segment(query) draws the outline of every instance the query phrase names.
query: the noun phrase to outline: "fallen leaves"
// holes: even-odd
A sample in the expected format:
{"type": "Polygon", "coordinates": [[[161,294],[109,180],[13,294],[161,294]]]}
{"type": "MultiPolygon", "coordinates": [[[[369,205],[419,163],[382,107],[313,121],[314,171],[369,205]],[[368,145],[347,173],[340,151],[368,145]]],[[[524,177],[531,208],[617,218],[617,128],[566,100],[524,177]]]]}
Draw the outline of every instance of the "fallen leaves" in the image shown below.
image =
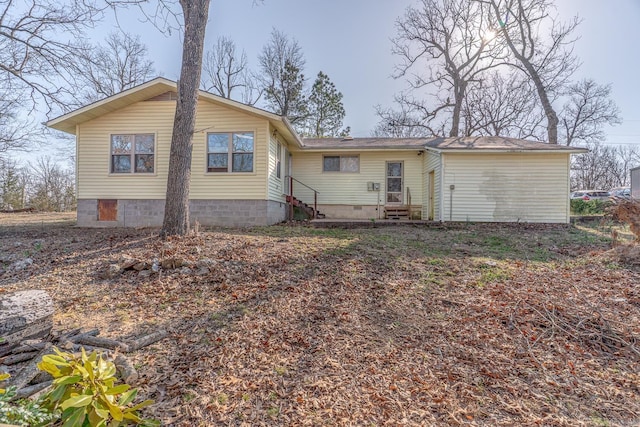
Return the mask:
{"type": "Polygon", "coordinates": [[[304,227],[275,227],[251,230],[216,230],[160,242],[151,230],[83,230],[55,227],[47,231],[11,230],[12,239],[2,239],[2,252],[18,253],[37,239],[42,245],[29,269],[0,276],[0,285],[9,290],[27,287],[49,289],[56,299],[58,325],[63,329],[81,325],[99,327],[106,335],[125,336],[132,331],[166,329],[170,338],[130,355],[140,375],[141,393],[157,401],[152,413],[169,425],[486,425],[592,425],[596,416],[612,424],[632,424],[640,420],[640,364],[628,347],[640,334],[638,273],[618,266],[612,269],[603,254],[607,243],[563,227],[490,225],[428,229],[408,227],[360,230],[317,230],[304,227]],[[134,268],[124,268],[125,259],[150,266],[156,258],[160,269],[146,278],[134,268]],[[93,273],[106,265],[118,265],[118,275],[102,279],[93,273]]]}

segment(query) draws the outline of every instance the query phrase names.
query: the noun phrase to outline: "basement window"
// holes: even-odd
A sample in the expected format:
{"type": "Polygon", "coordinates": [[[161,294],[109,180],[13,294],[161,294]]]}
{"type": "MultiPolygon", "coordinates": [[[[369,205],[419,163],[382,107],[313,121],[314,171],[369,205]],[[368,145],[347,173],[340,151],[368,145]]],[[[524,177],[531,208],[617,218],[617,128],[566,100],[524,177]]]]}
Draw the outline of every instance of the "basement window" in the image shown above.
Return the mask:
{"type": "Polygon", "coordinates": [[[359,173],[359,156],[323,156],[323,172],[332,172],[355,173],[359,173]]]}
{"type": "Polygon", "coordinates": [[[111,166],[110,171],[115,174],[138,173],[153,173],[155,159],[154,152],[155,138],[154,134],[116,134],[111,136],[111,166]]]}
{"type": "Polygon", "coordinates": [[[207,133],[207,172],[253,172],[254,132],[231,132],[229,133],[207,133]]]}

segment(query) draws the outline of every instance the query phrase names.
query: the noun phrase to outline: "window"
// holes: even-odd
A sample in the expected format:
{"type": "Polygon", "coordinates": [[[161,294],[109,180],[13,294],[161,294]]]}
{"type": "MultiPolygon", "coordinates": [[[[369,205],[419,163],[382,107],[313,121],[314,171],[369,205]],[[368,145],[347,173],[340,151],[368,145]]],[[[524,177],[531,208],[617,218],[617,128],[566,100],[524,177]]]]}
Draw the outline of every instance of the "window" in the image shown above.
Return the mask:
{"type": "Polygon", "coordinates": [[[281,178],[281,157],[282,147],[280,142],[278,140],[276,148],[276,174],[277,178],[281,178]]]}
{"type": "Polygon", "coordinates": [[[154,134],[119,134],[117,135],[111,135],[111,173],[154,173],[154,134]]]}
{"type": "Polygon", "coordinates": [[[359,156],[323,156],[323,172],[338,172],[355,173],[359,172],[359,156]]]}
{"type": "Polygon", "coordinates": [[[207,136],[207,172],[253,172],[253,162],[254,136],[253,132],[238,132],[236,133],[209,133],[207,136]]]}

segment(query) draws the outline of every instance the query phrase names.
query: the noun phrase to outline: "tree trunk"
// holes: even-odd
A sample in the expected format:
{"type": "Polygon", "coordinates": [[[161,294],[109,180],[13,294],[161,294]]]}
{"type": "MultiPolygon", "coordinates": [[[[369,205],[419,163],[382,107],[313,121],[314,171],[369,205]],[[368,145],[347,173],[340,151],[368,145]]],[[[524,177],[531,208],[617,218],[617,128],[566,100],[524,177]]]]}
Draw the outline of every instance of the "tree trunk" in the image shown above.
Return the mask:
{"type": "Polygon", "coordinates": [[[195,125],[197,104],[201,74],[205,31],[208,18],[208,12],[210,0],[179,0],[183,10],[185,24],[181,72],[178,84],[178,93],[170,153],[166,198],[163,226],[161,233],[163,237],[171,235],[185,235],[189,229],[189,199],[193,136],[195,125]]]}
{"type": "Polygon", "coordinates": [[[548,142],[552,144],[558,144],[558,126],[559,120],[555,111],[550,101],[546,90],[538,72],[535,69],[531,63],[521,55],[519,59],[524,66],[535,85],[547,119],[548,142]]]}
{"type": "Polygon", "coordinates": [[[54,312],[53,303],[48,293],[42,290],[27,290],[0,294],[0,355],[6,355],[23,341],[28,339],[44,337],[49,333],[53,325],[52,320],[54,312]]]}
{"type": "Polygon", "coordinates": [[[462,104],[465,96],[466,88],[466,82],[462,81],[458,82],[454,85],[454,108],[452,118],[452,125],[449,136],[452,137],[459,137],[460,119],[462,108],[462,104]]]}
{"type": "MultiPolygon", "coordinates": [[[[548,97],[547,91],[538,72],[533,65],[529,58],[521,53],[514,44],[504,24],[501,23],[501,31],[510,50],[516,58],[522,65],[533,82],[536,88],[541,103],[547,119],[548,142],[554,144],[558,144],[558,117],[548,97]]],[[[501,22],[501,18],[497,3],[492,0],[490,3],[495,13],[498,22],[501,22]]],[[[530,26],[530,23],[524,22],[525,25],[530,26]]]]}

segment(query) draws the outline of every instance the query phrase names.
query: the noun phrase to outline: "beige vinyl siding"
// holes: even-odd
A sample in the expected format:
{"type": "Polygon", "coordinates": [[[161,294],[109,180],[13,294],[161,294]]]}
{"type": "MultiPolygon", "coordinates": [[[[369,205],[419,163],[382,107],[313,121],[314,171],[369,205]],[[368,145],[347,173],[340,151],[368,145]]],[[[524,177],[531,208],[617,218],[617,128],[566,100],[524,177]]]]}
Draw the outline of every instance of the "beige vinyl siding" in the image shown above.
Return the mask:
{"type": "Polygon", "coordinates": [[[429,189],[429,174],[432,170],[434,173],[434,199],[433,197],[434,205],[434,220],[440,220],[440,213],[441,205],[440,201],[441,189],[441,154],[427,151],[425,154],[424,176],[423,183],[424,181],[423,190],[423,210],[422,219],[426,220],[428,219],[429,207],[428,205],[429,201],[428,193],[429,189]]]}
{"type": "MultiPolygon", "coordinates": [[[[78,199],[104,198],[131,199],[164,199],[166,192],[167,169],[176,101],[141,101],[82,124],[78,126],[78,199]],[[155,169],[153,174],[110,174],[110,134],[153,133],[155,137],[155,169]]],[[[268,121],[208,102],[201,99],[199,103],[193,145],[191,199],[266,199],[266,188],[263,181],[266,176],[268,121]],[[250,173],[206,173],[206,138],[208,132],[230,132],[235,131],[254,131],[254,171],[250,173]]]]}
{"type": "Polygon", "coordinates": [[[268,142],[268,120],[259,118],[211,103],[200,101],[196,123],[196,129],[206,129],[194,135],[193,168],[191,190],[191,199],[222,199],[229,200],[233,199],[246,200],[256,199],[265,201],[267,194],[265,182],[267,174],[268,142]],[[207,160],[206,155],[207,145],[206,140],[207,134],[212,132],[254,132],[254,170],[250,173],[206,173],[207,160]]]}
{"type": "MultiPolygon", "coordinates": [[[[323,153],[293,152],[293,159],[292,176],[318,191],[318,204],[345,205],[367,205],[372,206],[378,204],[378,193],[380,198],[380,205],[385,205],[385,195],[386,161],[404,161],[404,184],[403,193],[406,197],[407,186],[411,190],[413,206],[418,206],[422,205],[422,159],[416,150],[412,151],[327,152],[323,153]],[[323,172],[323,155],[358,155],[360,171],[356,173],[338,172],[323,172]],[[368,182],[380,183],[380,192],[366,190],[368,182]]],[[[305,202],[313,204],[313,192],[294,182],[294,195],[305,202]]]]}
{"type": "Polygon", "coordinates": [[[442,220],[486,222],[534,222],[567,223],[569,219],[568,191],[569,187],[569,154],[525,154],[519,153],[487,154],[481,153],[465,154],[443,153],[443,176],[442,189],[443,213],[442,220]],[[456,185],[451,199],[450,185],[456,185]]]}
{"type": "MultiPolygon", "coordinates": [[[[285,167],[284,163],[285,161],[283,153],[281,151],[281,171],[280,178],[277,177],[277,152],[278,139],[272,135],[269,141],[268,175],[268,200],[283,202],[286,200],[283,195],[284,189],[284,173],[285,167]]],[[[281,150],[284,151],[284,144],[281,142],[281,150]]]]}

